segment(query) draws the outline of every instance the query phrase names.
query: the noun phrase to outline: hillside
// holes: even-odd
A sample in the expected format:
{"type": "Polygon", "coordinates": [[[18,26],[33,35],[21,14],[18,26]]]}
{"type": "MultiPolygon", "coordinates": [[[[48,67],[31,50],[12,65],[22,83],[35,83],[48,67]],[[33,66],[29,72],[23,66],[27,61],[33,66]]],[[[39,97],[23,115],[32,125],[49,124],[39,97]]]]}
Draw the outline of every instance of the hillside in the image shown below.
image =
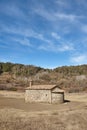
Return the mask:
{"type": "Polygon", "coordinates": [[[46,69],[39,67],[38,67],[31,65],[14,64],[12,63],[0,63],[0,89],[3,90],[15,90],[13,91],[20,90],[24,90],[25,88],[29,86],[29,80],[32,79],[33,79],[34,82],[32,83],[37,84],[56,84],[61,88],[69,92],[74,92],[87,91],[87,65],[73,66],[65,66],[56,68],[52,70],[53,69],[46,69]]]}

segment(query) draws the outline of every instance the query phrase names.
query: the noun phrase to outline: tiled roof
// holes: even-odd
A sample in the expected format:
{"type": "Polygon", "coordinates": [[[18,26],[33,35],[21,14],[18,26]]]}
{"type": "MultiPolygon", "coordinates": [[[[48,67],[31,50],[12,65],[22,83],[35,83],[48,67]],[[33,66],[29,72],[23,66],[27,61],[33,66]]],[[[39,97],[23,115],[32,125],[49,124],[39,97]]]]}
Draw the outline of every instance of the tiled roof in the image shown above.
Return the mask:
{"type": "Polygon", "coordinates": [[[31,87],[27,87],[26,89],[37,90],[50,90],[56,87],[56,85],[32,85],[31,87]]]}
{"type": "MultiPolygon", "coordinates": [[[[60,92],[64,92],[64,90],[60,89],[58,86],[54,85],[32,85],[31,87],[27,87],[26,90],[52,90],[57,87],[58,87],[58,90],[56,91],[60,92]]],[[[53,91],[54,93],[56,92],[54,91],[53,91]]]]}

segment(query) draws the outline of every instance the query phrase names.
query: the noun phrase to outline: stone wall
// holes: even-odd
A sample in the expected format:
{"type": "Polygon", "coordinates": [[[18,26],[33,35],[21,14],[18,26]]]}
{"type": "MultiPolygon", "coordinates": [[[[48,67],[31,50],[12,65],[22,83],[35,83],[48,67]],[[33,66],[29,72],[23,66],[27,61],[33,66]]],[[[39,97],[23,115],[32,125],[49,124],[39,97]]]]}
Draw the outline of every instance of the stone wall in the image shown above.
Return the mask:
{"type": "Polygon", "coordinates": [[[52,103],[58,103],[56,104],[60,103],[63,103],[64,101],[64,93],[52,92],[52,103]]]}
{"type": "Polygon", "coordinates": [[[52,92],[59,92],[61,90],[57,87],[56,86],[53,90],[52,88],[52,92]]]}
{"type": "Polygon", "coordinates": [[[25,99],[26,102],[40,102],[51,103],[51,90],[26,90],[25,99]]]}

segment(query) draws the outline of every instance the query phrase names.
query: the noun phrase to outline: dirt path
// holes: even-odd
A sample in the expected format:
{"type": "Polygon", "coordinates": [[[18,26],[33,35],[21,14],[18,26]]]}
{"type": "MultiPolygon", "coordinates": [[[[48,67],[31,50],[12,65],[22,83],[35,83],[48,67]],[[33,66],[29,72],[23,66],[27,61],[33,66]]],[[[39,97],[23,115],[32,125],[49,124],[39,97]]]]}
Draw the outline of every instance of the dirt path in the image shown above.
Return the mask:
{"type": "Polygon", "coordinates": [[[70,102],[66,102],[62,104],[59,105],[55,104],[34,103],[25,103],[24,99],[18,98],[13,98],[0,96],[0,130],[87,130],[87,94],[67,94],[65,97],[66,100],[70,100],[70,102]]]}
{"type": "Polygon", "coordinates": [[[74,101],[83,102],[87,103],[87,93],[66,93],[65,96],[65,98],[71,101],[74,101]]]}
{"type": "Polygon", "coordinates": [[[0,109],[5,108],[11,108],[18,109],[30,112],[37,111],[52,111],[59,110],[57,111],[71,110],[80,108],[84,106],[85,106],[85,104],[81,102],[75,102],[77,101],[73,102],[74,101],[70,102],[65,102],[67,103],[56,105],[58,104],[51,104],[37,103],[25,103],[24,99],[18,99],[12,98],[0,97],[0,109]]]}
{"type": "Polygon", "coordinates": [[[23,96],[24,98],[24,93],[12,92],[1,91],[0,96],[0,109],[5,108],[12,108],[26,111],[30,112],[37,111],[54,111],[56,110],[61,111],[68,110],[79,109],[83,107],[87,106],[87,94],[85,93],[73,94],[65,93],[65,100],[69,100],[71,102],[66,102],[62,104],[54,104],[38,103],[25,103],[24,99],[23,96]]]}

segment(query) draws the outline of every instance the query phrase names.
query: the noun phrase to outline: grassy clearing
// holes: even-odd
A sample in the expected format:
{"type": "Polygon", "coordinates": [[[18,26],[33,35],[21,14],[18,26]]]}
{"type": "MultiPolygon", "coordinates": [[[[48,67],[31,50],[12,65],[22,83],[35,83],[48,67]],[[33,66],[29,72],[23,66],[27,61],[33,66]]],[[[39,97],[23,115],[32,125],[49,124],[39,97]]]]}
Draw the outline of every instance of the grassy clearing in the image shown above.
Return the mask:
{"type": "Polygon", "coordinates": [[[7,96],[5,99],[4,97],[0,98],[0,130],[87,130],[87,98],[86,94],[75,94],[69,95],[71,94],[67,95],[66,99],[72,101],[64,104],[58,105],[40,104],[25,104],[23,99],[7,99],[7,96]],[[74,100],[79,102],[73,102],[74,100]]]}
{"type": "Polygon", "coordinates": [[[51,113],[47,112],[49,113],[45,113],[41,115],[40,115],[37,113],[25,112],[20,110],[14,109],[10,109],[4,108],[6,109],[1,109],[0,112],[0,130],[87,130],[87,111],[86,109],[82,109],[74,111],[67,111],[61,112],[61,113],[57,111],[51,113]]]}

